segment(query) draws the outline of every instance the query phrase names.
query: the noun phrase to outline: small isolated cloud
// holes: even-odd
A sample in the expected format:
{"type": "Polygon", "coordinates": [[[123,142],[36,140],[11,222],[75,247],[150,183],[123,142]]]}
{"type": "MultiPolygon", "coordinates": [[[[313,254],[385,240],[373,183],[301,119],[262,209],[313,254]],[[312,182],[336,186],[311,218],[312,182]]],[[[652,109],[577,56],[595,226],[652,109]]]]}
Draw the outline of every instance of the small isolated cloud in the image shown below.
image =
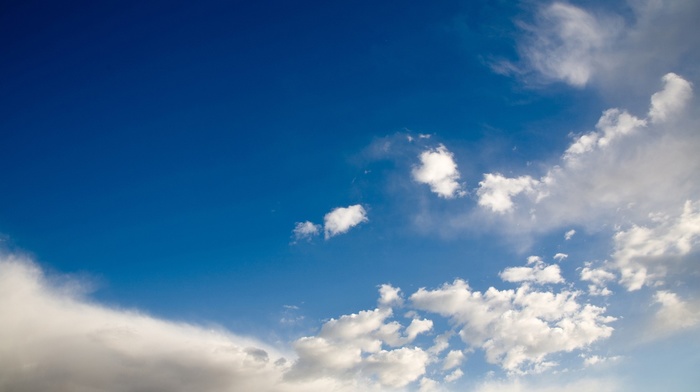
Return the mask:
{"type": "Polygon", "coordinates": [[[463,196],[465,193],[458,182],[460,175],[452,153],[443,145],[441,145],[434,149],[427,150],[421,153],[419,157],[421,164],[414,167],[412,171],[413,179],[419,183],[428,184],[433,192],[444,198],[451,198],[463,196]]]}
{"type": "Polygon", "coordinates": [[[560,262],[569,257],[567,256],[569,255],[562,253],[556,253],[553,257],[553,259],[558,261],[560,262]]]}
{"type": "Polygon", "coordinates": [[[592,355],[587,357],[584,356],[584,366],[587,367],[594,366],[598,366],[604,364],[608,364],[620,361],[623,358],[620,356],[605,357],[596,355],[592,355]]]}
{"type": "Polygon", "coordinates": [[[570,240],[576,234],[576,230],[572,229],[568,231],[567,231],[564,236],[565,240],[570,240]]]}
{"type": "Polygon", "coordinates": [[[324,228],[325,238],[328,239],[334,236],[348,232],[351,228],[356,226],[361,223],[369,221],[368,220],[366,211],[362,205],[359,204],[346,207],[339,207],[326,214],[324,218],[324,228]]]}
{"type": "Polygon", "coordinates": [[[561,275],[561,271],[559,265],[546,265],[538,256],[531,256],[528,260],[528,264],[534,264],[534,267],[508,267],[498,275],[505,281],[510,282],[532,282],[537,284],[558,283],[563,283],[564,279],[561,275]]]}
{"type": "Polygon", "coordinates": [[[309,240],[314,237],[320,234],[321,226],[309,221],[303,222],[297,222],[293,231],[295,241],[303,240],[304,239],[309,240]]]}

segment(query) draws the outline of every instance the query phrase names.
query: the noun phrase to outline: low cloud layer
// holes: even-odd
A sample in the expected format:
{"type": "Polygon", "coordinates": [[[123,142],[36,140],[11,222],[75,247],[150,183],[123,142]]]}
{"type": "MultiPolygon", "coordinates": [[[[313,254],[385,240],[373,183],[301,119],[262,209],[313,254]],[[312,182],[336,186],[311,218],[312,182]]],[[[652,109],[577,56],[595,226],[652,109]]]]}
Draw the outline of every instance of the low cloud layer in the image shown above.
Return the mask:
{"type": "MultiPolygon", "coordinates": [[[[0,261],[0,311],[7,316],[0,326],[0,367],[6,376],[0,379],[0,389],[75,391],[101,390],[200,391],[246,390],[265,391],[377,391],[408,387],[426,389],[454,382],[464,374],[465,350],[482,349],[486,360],[513,374],[533,372],[556,365],[546,360],[550,354],[582,349],[612,333],[612,318],[604,315],[606,309],[579,302],[575,291],[540,291],[524,283],[514,290],[490,289],[483,293],[472,290],[465,281],[459,280],[433,290],[419,289],[405,301],[400,289],[389,285],[381,285],[376,308],[342,316],[325,322],[318,333],[291,342],[289,348],[274,348],[260,341],[236,335],[224,330],[162,320],[134,311],[112,309],[92,303],[77,293],[80,282],[59,286],[51,285],[39,268],[26,258],[6,254],[0,261]],[[451,330],[435,330],[435,322],[418,312],[444,316],[455,327],[464,344],[450,344],[451,330]],[[404,317],[394,315],[397,308],[405,308],[404,317]],[[419,339],[426,335],[435,335],[434,339],[419,339]]],[[[683,308],[668,295],[659,294],[669,312],[683,315],[683,308]]]]}

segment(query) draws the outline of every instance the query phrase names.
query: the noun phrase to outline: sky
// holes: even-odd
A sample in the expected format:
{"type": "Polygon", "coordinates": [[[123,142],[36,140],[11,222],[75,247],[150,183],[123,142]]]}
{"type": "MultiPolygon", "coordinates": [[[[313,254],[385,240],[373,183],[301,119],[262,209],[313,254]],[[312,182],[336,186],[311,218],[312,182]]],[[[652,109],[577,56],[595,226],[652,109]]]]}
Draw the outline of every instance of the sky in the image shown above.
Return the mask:
{"type": "Polygon", "coordinates": [[[700,381],[700,110],[696,90],[700,80],[700,3],[692,0],[550,1],[208,1],[84,2],[7,1],[0,5],[0,340],[0,389],[18,391],[423,391],[694,391],[700,381]]]}

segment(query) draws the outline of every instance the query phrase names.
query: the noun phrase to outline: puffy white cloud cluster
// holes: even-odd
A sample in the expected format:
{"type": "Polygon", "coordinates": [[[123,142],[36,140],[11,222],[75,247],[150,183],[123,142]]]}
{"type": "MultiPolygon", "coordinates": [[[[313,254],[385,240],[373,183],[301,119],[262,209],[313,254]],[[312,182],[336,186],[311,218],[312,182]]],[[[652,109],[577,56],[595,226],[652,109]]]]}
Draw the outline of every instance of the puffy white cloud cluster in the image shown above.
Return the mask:
{"type": "Polygon", "coordinates": [[[309,221],[304,222],[297,222],[293,230],[293,234],[296,241],[303,239],[309,240],[319,234],[322,226],[309,221]]]}
{"type": "Polygon", "coordinates": [[[368,221],[367,215],[366,211],[362,205],[357,204],[352,206],[335,208],[324,216],[324,228],[325,238],[327,239],[334,236],[345,233],[354,227],[361,223],[368,221]]]}
{"type": "Polygon", "coordinates": [[[412,171],[413,179],[419,183],[428,184],[433,192],[444,198],[452,198],[465,195],[461,185],[458,182],[460,175],[452,153],[443,145],[440,145],[436,148],[427,150],[421,153],[419,157],[421,164],[414,167],[412,171]]]}
{"type": "Polygon", "coordinates": [[[393,314],[393,309],[388,305],[400,303],[399,290],[389,285],[382,285],[380,290],[379,308],[343,316],[337,319],[331,319],[323,325],[318,335],[302,338],[296,341],[294,346],[299,357],[288,375],[289,379],[313,379],[327,377],[342,379],[362,378],[375,379],[380,385],[388,387],[402,387],[422,377],[432,356],[419,347],[409,346],[418,336],[431,330],[433,326],[432,320],[414,318],[406,328],[396,321],[389,321],[393,314]]]}
{"type": "Polygon", "coordinates": [[[502,213],[512,210],[514,205],[512,197],[521,193],[530,193],[534,191],[533,187],[539,182],[528,175],[515,178],[508,178],[498,173],[487,173],[479,184],[479,187],[477,192],[479,205],[488,208],[493,212],[502,213]]]}
{"type": "Polygon", "coordinates": [[[532,282],[538,284],[548,284],[564,283],[564,279],[561,275],[561,271],[559,265],[546,265],[540,257],[536,256],[529,256],[527,265],[534,265],[531,267],[508,267],[498,275],[505,281],[510,282],[532,282]]]}
{"type": "Polygon", "coordinates": [[[588,286],[589,291],[589,295],[598,296],[608,296],[612,294],[612,291],[607,288],[607,283],[616,279],[616,275],[604,268],[592,268],[592,263],[586,263],[584,268],[580,271],[580,280],[590,282],[588,286]]]}
{"type": "Polygon", "coordinates": [[[655,227],[639,226],[635,225],[627,230],[617,232],[614,237],[616,250],[613,255],[615,266],[621,273],[621,282],[627,289],[631,291],[640,289],[643,285],[653,285],[661,282],[666,275],[673,262],[681,260],[678,256],[684,256],[691,252],[700,241],[700,202],[686,201],[681,214],[674,219],[667,216],[655,216],[655,227]]]}
{"type": "MultiPolygon", "coordinates": [[[[659,211],[667,213],[675,209],[686,200],[700,193],[700,181],[695,181],[700,165],[696,152],[700,147],[700,136],[691,130],[692,126],[678,120],[692,95],[691,84],[676,74],[669,73],[663,79],[663,88],[653,96],[647,118],[638,118],[621,109],[607,109],[596,125],[596,130],[580,135],[574,139],[557,165],[551,166],[539,180],[528,175],[510,178],[497,173],[486,173],[477,190],[478,204],[488,211],[495,212],[514,223],[507,226],[513,229],[543,231],[572,224],[587,225],[616,224],[616,215],[623,211],[627,221],[647,219],[649,212],[659,211]]],[[[569,231],[565,237],[570,238],[575,232],[569,231]]]]}
{"type": "Polygon", "coordinates": [[[324,226],[309,221],[301,222],[297,222],[293,231],[293,235],[295,242],[303,239],[310,240],[319,235],[323,228],[325,240],[335,236],[346,233],[352,228],[360,224],[368,221],[367,212],[362,205],[357,204],[346,207],[338,207],[332,210],[324,216],[324,226]]]}
{"type": "Polygon", "coordinates": [[[534,371],[539,366],[552,365],[545,360],[549,354],[583,348],[600,339],[609,337],[614,329],[607,324],[615,319],[604,315],[605,308],[587,304],[583,305],[577,302],[578,292],[563,290],[557,293],[535,290],[525,283],[516,290],[498,290],[492,287],[484,292],[475,291],[464,281],[459,279],[434,290],[420,289],[410,297],[411,304],[418,309],[434,312],[448,318],[460,328],[459,335],[463,341],[473,347],[484,350],[487,361],[501,366],[508,371],[517,373],[527,371],[529,365],[534,371]]]}
{"type": "Polygon", "coordinates": [[[606,325],[613,319],[603,316],[604,308],[578,304],[575,292],[563,291],[557,293],[537,291],[525,284],[514,290],[501,291],[491,288],[483,294],[470,289],[466,282],[459,280],[432,291],[421,289],[414,293],[406,305],[399,289],[387,284],[380,286],[377,308],[343,316],[325,322],[317,334],[295,340],[291,351],[283,352],[257,340],[234,335],[224,330],[161,320],[132,311],[116,310],[93,304],[69,289],[74,286],[57,287],[48,284],[39,269],[27,260],[6,255],[0,263],[0,311],[7,316],[0,325],[0,367],[12,377],[0,377],[0,390],[98,390],[103,389],[120,390],[186,391],[250,390],[290,392],[301,391],[375,391],[408,387],[423,390],[438,390],[443,383],[453,383],[465,374],[461,368],[466,358],[463,350],[451,347],[449,340],[454,332],[448,330],[435,337],[433,346],[426,348],[416,343],[418,336],[433,332],[434,322],[419,316],[417,311],[425,310],[443,315],[460,328],[459,334],[464,342],[484,350],[488,361],[501,366],[511,373],[553,366],[544,360],[549,353],[579,349],[611,334],[612,328],[606,325]],[[394,307],[407,306],[409,321],[403,323],[394,319],[394,307]]]}

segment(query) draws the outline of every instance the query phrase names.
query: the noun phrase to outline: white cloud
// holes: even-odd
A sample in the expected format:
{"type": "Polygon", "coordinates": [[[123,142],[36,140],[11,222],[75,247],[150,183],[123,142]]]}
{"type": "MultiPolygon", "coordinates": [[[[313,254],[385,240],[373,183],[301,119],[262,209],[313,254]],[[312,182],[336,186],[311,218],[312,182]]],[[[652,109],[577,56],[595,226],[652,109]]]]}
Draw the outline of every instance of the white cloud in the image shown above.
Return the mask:
{"type": "Polygon", "coordinates": [[[593,355],[588,357],[584,357],[584,366],[587,367],[616,362],[620,361],[623,358],[619,356],[606,357],[602,357],[597,355],[593,355]]]}
{"type": "Polygon", "coordinates": [[[529,176],[523,176],[516,178],[507,178],[498,173],[487,173],[479,184],[479,188],[477,192],[479,205],[490,209],[494,212],[501,213],[507,212],[513,209],[514,204],[510,198],[524,192],[533,192],[533,186],[539,183],[529,176]]]}
{"type": "Polygon", "coordinates": [[[457,196],[462,196],[466,193],[461,189],[461,185],[457,181],[461,178],[452,153],[442,144],[436,148],[424,151],[420,154],[419,158],[421,162],[420,166],[415,166],[412,171],[413,179],[420,183],[428,184],[433,192],[444,198],[453,198],[457,196]]]}
{"type": "Polygon", "coordinates": [[[616,250],[613,255],[615,266],[621,273],[621,283],[630,291],[639,290],[643,285],[658,284],[665,277],[672,262],[680,259],[676,256],[683,256],[691,252],[700,240],[700,202],[686,201],[681,214],[674,219],[667,216],[656,217],[655,227],[639,226],[635,225],[629,229],[617,232],[614,237],[616,250]]]}
{"type": "Polygon", "coordinates": [[[464,374],[462,370],[461,369],[457,369],[445,376],[444,381],[450,383],[448,382],[453,382],[461,378],[464,374]]]}
{"type": "Polygon", "coordinates": [[[444,358],[442,370],[449,370],[457,367],[461,365],[465,358],[464,353],[460,350],[451,350],[444,358]]]}
{"type": "Polygon", "coordinates": [[[591,282],[589,286],[589,295],[598,296],[607,296],[613,293],[606,287],[607,283],[616,279],[616,276],[612,273],[602,268],[591,268],[591,263],[586,263],[586,266],[581,271],[579,280],[591,282]]]}
{"type": "Polygon", "coordinates": [[[552,353],[583,348],[600,339],[609,337],[614,329],[607,324],[615,319],[602,315],[606,309],[588,304],[582,305],[576,301],[577,293],[564,290],[558,293],[534,291],[526,284],[517,289],[500,291],[492,287],[483,293],[472,290],[464,280],[457,280],[434,290],[420,289],[409,298],[414,307],[439,314],[448,318],[461,328],[459,334],[463,341],[473,347],[483,349],[488,362],[496,364],[511,372],[526,372],[528,365],[536,366],[546,363],[545,358],[552,353]]]}
{"type": "MultiPolygon", "coordinates": [[[[677,112],[665,122],[638,118],[621,109],[609,109],[604,112],[596,126],[596,130],[577,137],[562,156],[558,164],[551,166],[539,180],[529,176],[508,178],[498,174],[486,174],[476,193],[480,196],[479,205],[507,222],[503,229],[525,233],[541,232],[574,224],[598,229],[603,225],[623,224],[647,219],[650,211],[669,213],[681,203],[700,194],[700,181],[694,181],[700,171],[700,163],[696,151],[700,150],[700,138],[693,121],[671,121],[685,118],[684,114],[677,112]]],[[[675,102],[673,106],[679,108],[686,105],[690,95],[683,88],[669,87],[670,84],[685,85],[674,76],[664,78],[664,101],[675,102]]],[[[575,232],[570,231],[564,236],[570,238],[575,232]]]]}
{"type": "MultiPolygon", "coordinates": [[[[600,21],[596,18],[582,9],[569,4],[556,2],[539,10],[535,25],[522,25],[529,34],[529,38],[521,43],[520,48],[521,55],[530,67],[548,79],[555,80],[562,80],[574,86],[582,86],[586,84],[598,68],[605,65],[602,58],[612,40],[616,37],[621,26],[615,21],[600,21]]],[[[510,68],[517,69],[517,65],[510,68]]]]}
{"type": "Polygon", "coordinates": [[[593,82],[603,89],[648,87],[648,82],[661,72],[683,67],[683,71],[694,72],[694,77],[698,77],[696,65],[699,60],[700,42],[688,38],[688,32],[693,31],[700,8],[699,4],[692,0],[636,0],[625,2],[630,12],[625,17],[604,12],[599,6],[594,12],[563,2],[558,2],[536,7],[533,22],[521,22],[522,34],[518,40],[519,63],[504,61],[494,64],[493,70],[498,73],[519,75],[529,81],[549,82],[560,81],[576,87],[581,87],[593,82]],[[659,34],[659,27],[663,25],[663,34],[659,34]]]}
{"type": "Polygon", "coordinates": [[[568,255],[563,253],[556,253],[553,257],[553,259],[558,261],[560,262],[568,258],[568,255]]]}
{"type": "Polygon", "coordinates": [[[308,336],[297,340],[294,345],[299,357],[288,374],[288,378],[295,380],[311,380],[323,377],[342,379],[353,378],[370,381],[375,380],[381,386],[394,388],[403,387],[419,379],[425,372],[431,358],[430,354],[419,347],[408,347],[419,335],[430,331],[433,326],[432,320],[414,318],[406,328],[397,321],[389,321],[393,314],[390,304],[397,304],[399,290],[389,285],[381,285],[380,290],[379,308],[363,311],[327,321],[316,336],[308,336]]]}
{"type": "Polygon", "coordinates": [[[571,239],[576,233],[577,232],[573,229],[567,231],[564,236],[567,241],[571,239]]]}
{"type": "Polygon", "coordinates": [[[655,293],[654,298],[654,302],[660,306],[654,317],[654,321],[652,327],[652,332],[658,336],[662,336],[686,329],[694,327],[700,324],[700,304],[698,301],[690,302],[684,301],[675,293],[665,290],[660,290],[655,293]]]}
{"type": "Polygon", "coordinates": [[[336,208],[324,216],[324,228],[325,238],[327,239],[334,236],[345,233],[355,226],[368,220],[366,211],[362,205],[357,204],[352,206],[336,208]]]}
{"type": "Polygon", "coordinates": [[[561,275],[561,271],[559,265],[547,265],[538,257],[532,255],[529,259],[528,264],[534,264],[534,267],[508,267],[498,275],[505,281],[510,282],[533,282],[538,284],[555,283],[563,283],[564,279],[561,275]]]}
{"type": "Polygon", "coordinates": [[[293,231],[295,241],[306,239],[310,240],[312,238],[316,236],[320,233],[321,226],[309,221],[303,222],[297,222],[293,231]]]}
{"type": "Polygon", "coordinates": [[[382,284],[379,289],[380,297],[379,301],[378,301],[381,306],[401,306],[403,303],[403,299],[400,293],[402,291],[398,288],[396,288],[388,284],[382,284]]]}
{"type": "Polygon", "coordinates": [[[518,378],[513,378],[506,380],[491,380],[484,382],[477,387],[475,392],[555,392],[563,391],[572,392],[588,392],[592,391],[603,392],[614,392],[623,390],[617,381],[612,379],[597,379],[587,378],[566,382],[546,380],[534,381],[525,381],[518,378]]]}
{"type": "Polygon", "coordinates": [[[651,100],[651,107],[649,111],[649,116],[652,122],[661,122],[669,119],[669,117],[678,113],[685,107],[692,96],[692,87],[690,83],[674,73],[664,75],[663,80],[665,84],[664,89],[652,95],[651,100]]]}
{"type": "MultiPolygon", "coordinates": [[[[243,390],[248,391],[327,391],[336,388],[343,390],[342,385],[331,380],[310,383],[285,381],[283,377],[290,365],[283,353],[254,339],[234,335],[221,329],[160,320],[134,311],[116,310],[93,304],[77,295],[70,288],[53,286],[47,283],[40,269],[22,257],[5,255],[0,262],[0,311],[4,315],[0,327],[0,367],[4,375],[0,380],[0,390],[25,391],[57,390],[68,391],[91,391],[95,390],[132,391],[139,390],[176,392],[181,391],[243,390]]],[[[80,282],[72,282],[73,287],[80,287],[80,282]]]]}

